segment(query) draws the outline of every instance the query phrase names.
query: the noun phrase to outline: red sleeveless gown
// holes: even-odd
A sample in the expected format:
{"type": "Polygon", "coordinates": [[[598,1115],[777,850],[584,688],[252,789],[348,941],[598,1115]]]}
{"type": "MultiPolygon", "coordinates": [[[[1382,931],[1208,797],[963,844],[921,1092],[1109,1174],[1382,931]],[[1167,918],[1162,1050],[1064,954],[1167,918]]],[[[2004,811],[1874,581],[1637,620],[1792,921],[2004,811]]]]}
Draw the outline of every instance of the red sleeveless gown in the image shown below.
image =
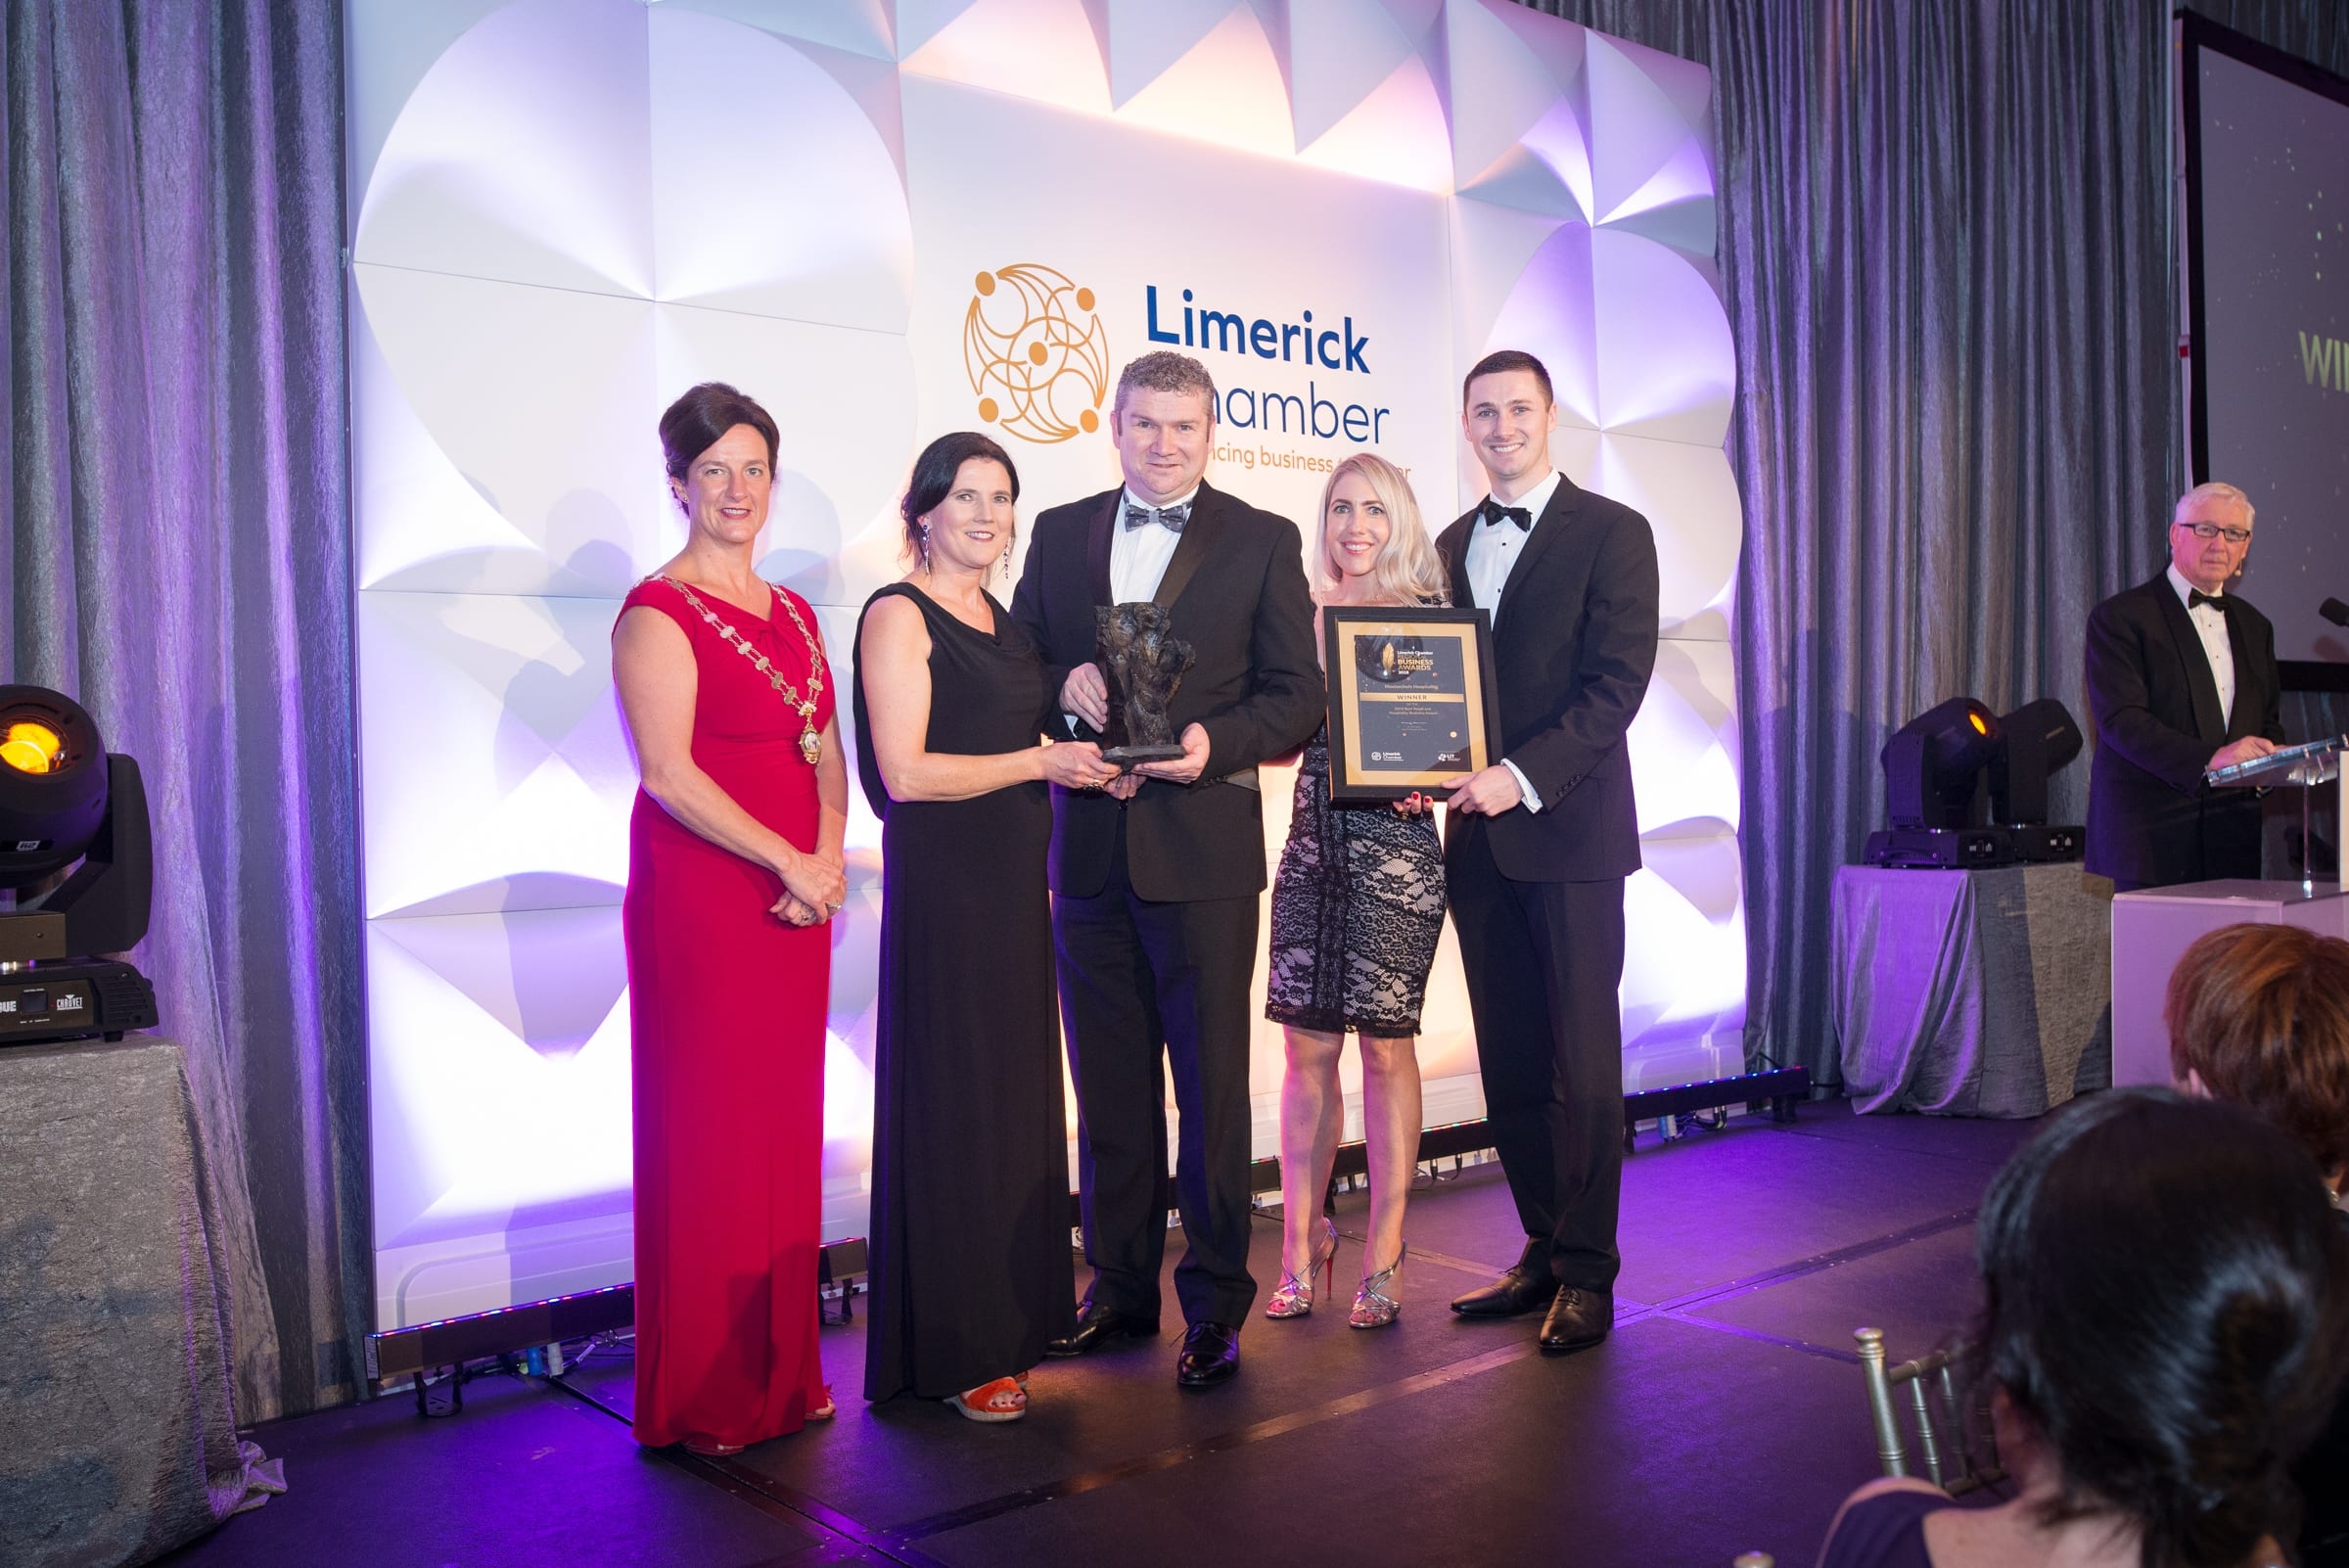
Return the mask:
{"type": "MultiPolygon", "coordinates": [[[[640,788],[635,800],[623,913],[632,1037],[636,1354],[634,1437],[650,1447],[690,1439],[745,1446],[797,1430],[826,1401],[818,1359],[816,1275],[824,1050],[831,933],[827,927],[795,928],[767,910],[784,890],[775,875],[692,833],[640,788]]],[[[813,850],[819,825],[815,774],[799,750],[803,716],[667,582],[647,579],[623,603],[668,615],[690,639],[699,674],[690,752],[698,765],[751,814],[802,850],[813,850]]],[[[810,662],[806,642],[778,597],[770,622],[705,594],[701,598],[805,694],[810,662]]],[[[819,733],[832,716],[834,689],[829,660],[814,723],[819,733]]],[[[814,633],[814,612],[794,596],[803,623],[814,633]]]]}

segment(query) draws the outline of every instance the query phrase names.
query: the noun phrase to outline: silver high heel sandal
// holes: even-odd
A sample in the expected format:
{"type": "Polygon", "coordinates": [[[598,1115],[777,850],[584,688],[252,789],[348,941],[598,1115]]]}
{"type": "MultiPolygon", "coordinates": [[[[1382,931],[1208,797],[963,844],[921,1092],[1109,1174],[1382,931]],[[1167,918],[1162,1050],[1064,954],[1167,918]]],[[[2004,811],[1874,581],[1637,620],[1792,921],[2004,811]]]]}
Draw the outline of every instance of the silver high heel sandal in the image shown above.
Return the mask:
{"type": "Polygon", "coordinates": [[[1326,1280],[1334,1281],[1334,1261],[1338,1245],[1338,1236],[1332,1220],[1323,1216],[1323,1234],[1316,1240],[1302,1279],[1284,1268],[1279,1287],[1272,1293],[1263,1314],[1276,1320],[1309,1315],[1313,1310],[1314,1293],[1313,1280],[1315,1274],[1323,1274],[1326,1280]]]}
{"type": "Polygon", "coordinates": [[[1401,1314],[1402,1303],[1392,1291],[1407,1259],[1407,1243],[1405,1243],[1393,1265],[1362,1279],[1349,1315],[1350,1326],[1358,1330],[1388,1326],[1401,1314]]]}

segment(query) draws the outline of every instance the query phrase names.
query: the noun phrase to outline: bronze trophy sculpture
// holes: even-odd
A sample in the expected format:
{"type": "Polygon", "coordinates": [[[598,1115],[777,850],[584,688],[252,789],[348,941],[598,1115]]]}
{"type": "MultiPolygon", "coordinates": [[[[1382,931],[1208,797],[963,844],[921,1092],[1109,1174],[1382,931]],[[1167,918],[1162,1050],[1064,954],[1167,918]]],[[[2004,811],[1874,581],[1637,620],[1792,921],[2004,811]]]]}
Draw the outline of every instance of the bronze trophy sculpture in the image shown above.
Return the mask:
{"type": "Polygon", "coordinates": [[[1140,762],[1179,759],[1183,754],[1169,717],[1169,705],[1195,657],[1191,644],[1170,636],[1171,615],[1167,607],[1145,601],[1098,608],[1096,653],[1107,679],[1109,718],[1103,732],[1102,759],[1128,767],[1140,762]]]}

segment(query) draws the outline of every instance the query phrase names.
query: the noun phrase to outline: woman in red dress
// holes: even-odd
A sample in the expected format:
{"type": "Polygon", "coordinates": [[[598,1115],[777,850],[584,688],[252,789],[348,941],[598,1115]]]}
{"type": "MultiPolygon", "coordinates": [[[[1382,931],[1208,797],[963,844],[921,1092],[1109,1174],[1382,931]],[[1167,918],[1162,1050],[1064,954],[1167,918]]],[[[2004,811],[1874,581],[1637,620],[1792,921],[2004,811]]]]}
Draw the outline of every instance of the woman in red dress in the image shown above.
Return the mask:
{"type": "Polygon", "coordinates": [[[818,1362],[816,1265],[830,917],[843,905],[847,770],[834,715],[835,677],[805,601],[757,577],[753,553],[768,510],[778,431],[764,409],[729,386],[696,386],[667,410],[660,426],[671,489],[689,524],[685,549],[629,594],[614,632],[615,676],[640,768],[623,912],[632,1032],[637,1441],[720,1454],[796,1430],[835,1409],[818,1362]]]}

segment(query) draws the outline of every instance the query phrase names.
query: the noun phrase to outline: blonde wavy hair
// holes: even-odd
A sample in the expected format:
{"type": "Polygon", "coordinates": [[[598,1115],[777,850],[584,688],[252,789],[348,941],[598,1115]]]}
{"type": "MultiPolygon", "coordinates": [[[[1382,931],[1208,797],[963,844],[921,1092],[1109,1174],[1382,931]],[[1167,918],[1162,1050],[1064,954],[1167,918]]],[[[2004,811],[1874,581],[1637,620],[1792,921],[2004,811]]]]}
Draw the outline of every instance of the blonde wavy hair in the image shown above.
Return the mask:
{"type": "Polygon", "coordinates": [[[1407,605],[1450,602],[1450,579],[1424,526],[1419,507],[1406,477],[1395,465],[1369,452],[1358,452],[1339,463],[1326,482],[1320,500],[1317,544],[1312,563],[1312,580],[1317,589],[1336,587],[1341,576],[1332,555],[1330,514],[1336,484],[1349,474],[1359,474],[1385,511],[1390,525],[1389,538],[1374,561],[1373,575],[1385,601],[1407,605]]]}

